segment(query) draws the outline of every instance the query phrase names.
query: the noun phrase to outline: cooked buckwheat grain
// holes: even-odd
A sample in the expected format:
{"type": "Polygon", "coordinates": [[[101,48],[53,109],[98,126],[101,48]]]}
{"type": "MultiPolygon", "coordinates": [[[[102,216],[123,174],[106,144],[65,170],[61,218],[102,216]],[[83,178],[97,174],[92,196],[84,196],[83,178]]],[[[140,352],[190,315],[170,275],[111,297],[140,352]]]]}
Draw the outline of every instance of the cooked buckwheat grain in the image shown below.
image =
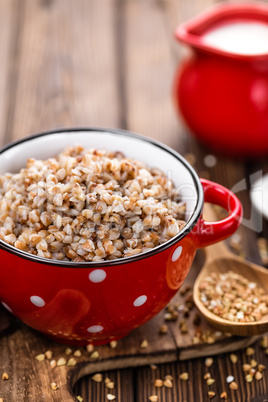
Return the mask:
{"type": "Polygon", "coordinates": [[[80,146],[67,147],[58,157],[42,160],[28,159],[26,167],[21,169],[19,173],[7,173],[0,176],[0,239],[19,249],[41,257],[59,260],[66,260],[78,262],[110,260],[130,256],[147,251],[165,242],[177,234],[185,226],[185,204],[181,202],[171,180],[158,168],[150,168],[140,161],[126,158],[121,152],[114,152],[92,149],[86,150],[80,146]]]}

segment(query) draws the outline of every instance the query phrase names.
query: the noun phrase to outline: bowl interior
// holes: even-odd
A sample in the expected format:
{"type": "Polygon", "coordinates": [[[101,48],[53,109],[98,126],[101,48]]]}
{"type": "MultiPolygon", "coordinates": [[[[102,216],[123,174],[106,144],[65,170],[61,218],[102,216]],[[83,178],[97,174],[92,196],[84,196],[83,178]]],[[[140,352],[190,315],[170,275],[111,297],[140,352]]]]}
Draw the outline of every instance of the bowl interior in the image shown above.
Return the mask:
{"type": "Polygon", "coordinates": [[[79,144],[87,148],[92,148],[105,149],[113,151],[122,151],[126,157],[135,158],[142,161],[151,167],[158,167],[172,180],[182,197],[182,201],[186,201],[186,219],[189,220],[195,210],[197,203],[197,198],[198,179],[189,165],[182,157],[169,148],[162,145],[139,136],[128,133],[101,131],[96,130],[84,131],[66,131],[46,134],[29,137],[17,143],[10,145],[0,153],[0,175],[9,172],[18,172],[21,168],[25,166],[28,158],[45,159],[58,155],[66,146],[79,144]]]}

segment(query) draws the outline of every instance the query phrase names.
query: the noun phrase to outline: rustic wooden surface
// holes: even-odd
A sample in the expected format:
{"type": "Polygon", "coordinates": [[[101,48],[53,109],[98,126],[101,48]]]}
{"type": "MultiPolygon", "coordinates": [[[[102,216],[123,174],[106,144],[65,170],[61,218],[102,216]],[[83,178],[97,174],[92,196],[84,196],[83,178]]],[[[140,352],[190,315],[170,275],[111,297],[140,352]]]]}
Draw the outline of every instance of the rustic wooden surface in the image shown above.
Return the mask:
{"type": "MultiPolygon", "coordinates": [[[[189,136],[181,119],[175,113],[172,101],[171,91],[173,75],[185,51],[172,39],[175,27],[219,0],[62,0],[0,0],[0,143],[3,144],[36,132],[58,127],[95,126],[125,128],[159,140],[184,154],[191,151],[196,157],[196,168],[201,176],[210,178],[232,189],[241,180],[245,180],[246,190],[237,194],[243,204],[246,219],[250,219],[252,213],[247,189],[250,177],[257,172],[268,172],[267,160],[237,161],[218,155],[216,165],[209,169],[204,163],[204,156],[211,152],[189,136]]],[[[149,367],[104,371],[104,375],[115,381],[115,389],[111,391],[119,402],[147,402],[150,395],[157,394],[160,401],[175,402],[179,401],[196,402],[208,401],[208,387],[202,378],[206,369],[203,358],[159,364],[155,372],[149,367]],[[164,378],[168,373],[174,377],[173,389],[163,387],[157,390],[154,386],[154,378],[164,378]],[[184,371],[189,372],[189,381],[183,383],[179,378],[179,374],[184,371]]],[[[48,396],[39,397],[40,381],[47,385],[54,380],[53,371],[46,371],[39,377],[40,362],[36,361],[29,366],[30,355],[41,353],[40,346],[50,349],[56,346],[35,332],[15,321],[9,331],[5,330],[1,336],[0,363],[1,371],[9,372],[10,380],[0,380],[0,399],[5,392],[5,401],[62,401],[56,391],[48,396]],[[33,343],[30,348],[27,339],[33,336],[33,343]],[[21,331],[21,338],[16,338],[17,331],[21,331]]],[[[262,380],[246,384],[241,364],[249,359],[242,350],[237,352],[238,364],[232,365],[228,353],[217,355],[210,370],[216,382],[209,388],[217,393],[213,401],[220,401],[220,393],[226,389],[230,401],[268,401],[267,371],[262,380]],[[239,387],[238,391],[230,391],[226,383],[226,376],[234,374],[239,387]]],[[[81,395],[85,401],[106,402],[107,389],[103,383],[95,383],[90,377],[81,378],[74,386],[74,395],[81,395]]],[[[251,230],[245,224],[239,229],[246,258],[257,263],[261,262],[256,240],[257,235],[251,224],[251,230]]],[[[257,341],[254,358],[260,363],[267,364],[268,359],[257,341]]],[[[263,231],[259,235],[268,236],[267,224],[263,222],[263,231]]],[[[175,329],[179,332],[178,323],[171,323],[175,329]]],[[[165,343],[161,340],[161,348],[165,349],[165,343]]]]}

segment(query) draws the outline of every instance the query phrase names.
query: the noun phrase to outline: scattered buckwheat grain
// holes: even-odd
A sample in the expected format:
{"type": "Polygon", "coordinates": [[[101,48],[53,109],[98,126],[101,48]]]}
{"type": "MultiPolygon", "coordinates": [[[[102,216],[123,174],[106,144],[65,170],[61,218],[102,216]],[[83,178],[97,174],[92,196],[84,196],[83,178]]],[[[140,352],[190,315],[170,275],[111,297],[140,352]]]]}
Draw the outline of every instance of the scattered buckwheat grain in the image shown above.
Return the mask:
{"type": "Polygon", "coordinates": [[[212,366],[213,362],[213,358],[206,358],[205,361],[205,366],[209,368],[210,367],[212,366]]]}
{"type": "Polygon", "coordinates": [[[52,390],[57,390],[59,388],[57,384],[55,382],[51,382],[53,383],[50,383],[50,386],[52,390]]]}
{"type": "Polygon", "coordinates": [[[154,382],[155,387],[158,387],[159,388],[163,386],[163,381],[160,379],[156,379],[154,382]]]}
{"type": "Polygon", "coordinates": [[[40,354],[34,357],[39,361],[40,361],[40,362],[45,360],[45,354],[40,354]]]}
{"type": "Polygon", "coordinates": [[[54,353],[50,350],[47,350],[45,353],[45,358],[49,360],[52,358],[53,354],[54,353]]]}
{"type": "Polygon", "coordinates": [[[66,359],[62,357],[60,358],[59,358],[57,362],[57,366],[63,366],[67,364],[66,359]]]}
{"type": "Polygon", "coordinates": [[[166,334],[168,332],[168,328],[167,325],[161,325],[159,329],[159,333],[162,334],[166,334]]]}
{"type": "Polygon", "coordinates": [[[229,375],[228,377],[227,375],[226,382],[229,384],[234,381],[234,377],[232,375],[229,375]]]}
{"type": "Polygon", "coordinates": [[[242,367],[243,371],[249,371],[251,369],[251,365],[247,363],[245,363],[245,365],[244,363],[242,367]]]}
{"type": "Polygon", "coordinates": [[[91,344],[88,344],[86,347],[87,352],[91,353],[92,351],[93,353],[94,348],[95,347],[91,344]]]}
{"type": "Polygon", "coordinates": [[[90,356],[91,359],[98,359],[99,357],[99,352],[97,351],[93,351],[90,356]]]}
{"type": "Polygon", "coordinates": [[[152,402],[158,402],[158,396],[156,395],[152,395],[149,397],[149,401],[152,402]]]}
{"type": "Polygon", "coordinates": [[[229,388],[233,390],[238,390],[238,386],[236,382],[232,381],[229,385],[229,388]]]}
{"type": "Polygon", "coordinates": [[[92,376],[92,380],[94,380],[96,382],[102,382],[103,377],[101,373],[97,373],[92,376]]]}
{"type": "Polygon", "coordinates": [[[148,341],[145,339],[141,342],[140,347],[141,348],[147,348],[148,346],[148,341]]]}
{"type": "Polygon", "coordinates": [[[246,382],[252,382],[253,380],[253,376],[251,374],[247,374],[245,378],[246,382]]]}
{"type": "Polygon", "coordinates": [[[112,349],[115,349],[117,347],[118,343],[118,341],[114,340],[112,340],[109,344],[112,349]]]}
{"type": "Polygon", "coordinates": [[[51,360],[50,362],[50,366],[52,369],[56,367],[57,365],[57,364],[56,360],[51,360]]]}
{"type": "Polygon", "coordinates": [[[268,336],[263,336],[260,343],[261,347],[265,349],[268,348],[268,336]]]}
{"type": "Polygon", "coordinates": [[[179,377],[181,380],[186,381],[189,379],[189,375],[188,372],[184,372],[180,374],[179,377]]]}
{"type": "Polygon", "coordinates": [[[238,358],[236,354],[230,354],[230,359],[233,364],[236,364],[238,360],[238,358]]]}
{"type": "Polygon", "coordinates": [[[172,380],[168,378],[164,380],[163,385],[168,388],[172,388],[173,386],[172,380]]]}
{"type": "Polygon", "coordinates": [[[263,376],[261,372],[259,371],[257,371],[255,375],[255,379],[258,380],[262,379],[263,376]]]}
{"type": "Polygon", "coordinates": [[[216,379],[210,378],[209,377],[206,381],[207,385],[209,386],[213,384],[214,384],[215,380],[216,379]]]}
{"type": "Polygon", "coordinates": [[[72,349],[70,348],[66,348],[65,351],[65,353],[67,356],[72,354],[72,349]]]}
{"type": "Polygon", "coordinates": [[[112,401],[116,399],[116,396],[112,394],[107,394],[107,399],[110,401],[112,401]]]}
{"type": "Polygon", "coordinates": [[[255,349],[251,347],[248,347],[246,350],[246,354],[247,356],[251,356],[255,353],[255,349]]]}
{"type": "Polygon", "coordinates": [[[208,391],[208,395],[210,399],[214,398],[215,394],[216,395],[214,391],[208,391]]]}
{"type": "Polygon", "coordinates": [[[106,387],[109,389],[114,389],[115,385],[113,381],[110,380],[109,382],[106,382],[106,387]]]}
{"type": "Polygon", "coordinates": [[[67,366],[74,366],[78,363],[77,362],[72,356],[67,362],[67,366]]]}

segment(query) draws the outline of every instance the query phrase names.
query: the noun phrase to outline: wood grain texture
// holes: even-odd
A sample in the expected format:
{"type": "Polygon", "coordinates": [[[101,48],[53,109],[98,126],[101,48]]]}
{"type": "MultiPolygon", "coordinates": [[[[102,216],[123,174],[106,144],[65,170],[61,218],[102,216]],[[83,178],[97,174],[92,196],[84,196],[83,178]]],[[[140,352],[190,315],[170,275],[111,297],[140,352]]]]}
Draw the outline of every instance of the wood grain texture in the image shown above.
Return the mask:
{"type": "Polygon", "coordinates": [[[121,1],[124,24],[122,32],[124,36],[123,63],[125,67],[124,76],[125,82],[126,114],[127,128],[132,131],[140,133],[147,136],[161,141],[170,146],[183,151],[185,136],[182,130],[178,130],[178,121],[175,114],[171,95],[174,72],[170,43],[173,39],[170,34],[166,29],[166,22],[161,1],[150,0],[145,2],[141,0],[133,1],[131,0],[121,1]]]}
{"type": "Polygon", "coordinates": [[[17,80],[17,85],[14,103],[14,112],[12,128],[12,138],[17,139],[35,132],[58,127],[91,126],[118,127],[119,111],[119,104],[116,83],[116,57],[114,31],[114,1],[102,0],[95,2],[84,0],[75,1],[53,0],[48,2],[36,0],[27,0],[23,3],[24,9],[22,17],[23,30],[21,34],[20,47],[18,51],[17,80]]]}

